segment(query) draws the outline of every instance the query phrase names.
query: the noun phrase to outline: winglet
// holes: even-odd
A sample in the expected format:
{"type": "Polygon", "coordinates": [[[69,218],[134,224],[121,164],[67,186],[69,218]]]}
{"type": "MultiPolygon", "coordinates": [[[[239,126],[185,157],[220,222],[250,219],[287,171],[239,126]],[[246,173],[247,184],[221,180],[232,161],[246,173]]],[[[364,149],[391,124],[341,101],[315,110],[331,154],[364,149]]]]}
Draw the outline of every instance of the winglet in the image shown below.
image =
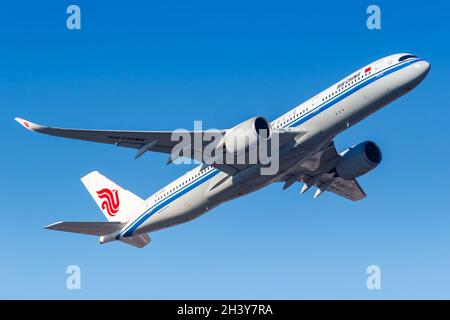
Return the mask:
{"type": "Polygon", "coordinates": [[[59,225],[64,222],[60,221],[59,221],[54,223],[53,223],[44,227],[44,229],[54,230],[54,227],[59,225]]]}
{"type": "Polygon", "coordinates": [[[44,128],[40,125],[36,124],[24,119],[17,117],[14,120],[18,122],[20,124],[25,128],[28,130],[33,131],[39,131],[37,130],[44,128]]]}

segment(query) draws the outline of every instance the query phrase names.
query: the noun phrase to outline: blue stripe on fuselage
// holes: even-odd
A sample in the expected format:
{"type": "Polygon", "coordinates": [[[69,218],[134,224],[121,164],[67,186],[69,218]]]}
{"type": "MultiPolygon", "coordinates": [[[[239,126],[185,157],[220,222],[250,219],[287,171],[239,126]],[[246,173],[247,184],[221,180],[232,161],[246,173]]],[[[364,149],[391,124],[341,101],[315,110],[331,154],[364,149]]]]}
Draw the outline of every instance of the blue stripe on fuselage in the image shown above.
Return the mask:
{"type": "Polygon", "coordinates": [[[402,62],[382,70],[365,79],[364,79],[343,91],[330,100],[324,102],[301,117],[292,120],[283,127],[284,128],[286,127],[297,126],[301,124],[315,116],[314,113],[318,113],[325,110],[346,98],[357,91],[363,88],[379,79],[381,73],[383,77],[403,68],[413,63],[424,60],[422,59],[414,59],[414,60],[402,62]]]}
{"type": "Polygon", "coordinates": [[[194,180],[183,188],[158,202],[142,214],[131,224],[118,235],[122,235],[125,237],[131,236],[133,231],[135,230],[144,222],[151,216],[167,205],[185,194],[199,185],[208,180],[220,172],[216,169],[206,172],[206,173],[194,180]]]}

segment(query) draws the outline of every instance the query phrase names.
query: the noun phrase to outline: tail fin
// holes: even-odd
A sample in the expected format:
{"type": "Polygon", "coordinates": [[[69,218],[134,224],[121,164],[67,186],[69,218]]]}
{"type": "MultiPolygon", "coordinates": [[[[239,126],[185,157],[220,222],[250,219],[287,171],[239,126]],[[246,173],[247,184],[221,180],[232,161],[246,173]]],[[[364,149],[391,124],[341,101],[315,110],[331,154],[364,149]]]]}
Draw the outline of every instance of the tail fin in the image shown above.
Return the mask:
{"type": "Polygon", "coordinates": [[[96,170],[81,178],[81,180],[109,222],[110,221],[128,221],[135,213],[135,209],[145,201],[130,191],[124,189],[101,174],[96,170]]]}
{"type": "MultiPolygon", "coordinates": [[[[57,222],[45,227],[47,229],[61,231],[91,235],[96,235],[100,236],[100,243],[105,243],[114,240],[115,236],[126,224],[126,223],[107,221],[109,222],[57,222]],[[107,239],[105,242],[105,237],[107,239]]],[[[139,248],[143,248],[151,242],[151,240],[148,234],[140,234],[127,238],[119,239],[124,243],[139,248]]]]}
{"type": "Polygon", "coordinates": [[[45,229],[61,231],[91,235],[97,235],[102,236],[110,234],[121,229],[127,223],[115,222],[59,222],[46,226],[45,229]]]}

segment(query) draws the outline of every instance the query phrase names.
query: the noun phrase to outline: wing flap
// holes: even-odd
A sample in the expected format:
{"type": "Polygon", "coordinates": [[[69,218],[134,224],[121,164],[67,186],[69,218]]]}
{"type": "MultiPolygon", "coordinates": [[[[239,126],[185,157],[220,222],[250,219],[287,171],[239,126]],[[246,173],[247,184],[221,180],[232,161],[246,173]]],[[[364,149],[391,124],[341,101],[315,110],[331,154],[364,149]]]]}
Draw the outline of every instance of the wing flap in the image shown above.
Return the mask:
{"type": "Polygon", "coordinates": [[[315,184],[319,189],[324,188],[323,191],[331,192],[343,197],[349,200],[356,201],[362,200],[367,196],[359,184],[356,179],[346,180],[340,177],[335,177],[334,174],[322,174],[315,184]]]}
{"type": "Polygon", "coordinates": [[[328,191],[332,192],[347,199],[354,201],[358,201],[364,199],[366,196],[366,194],[359,184],[356,179],[349,180],[345,180],[341,178],[335,178],[329,187],[328,191]]]}

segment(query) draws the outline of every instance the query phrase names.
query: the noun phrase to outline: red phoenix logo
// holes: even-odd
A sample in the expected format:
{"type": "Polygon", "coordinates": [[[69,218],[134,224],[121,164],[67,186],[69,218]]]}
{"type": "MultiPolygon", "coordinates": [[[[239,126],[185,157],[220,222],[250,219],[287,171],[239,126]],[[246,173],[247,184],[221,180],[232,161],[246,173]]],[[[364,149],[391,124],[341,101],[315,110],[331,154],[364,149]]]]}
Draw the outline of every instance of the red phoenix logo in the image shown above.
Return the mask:
{"type": "Polygon", "coordinates": [[[119,199],[118,190],[111,190],[107,188],[105,188],[98,191],[97,190],[97,194],[100,199],[104,199],[101,205],[102,209],[107,211],[107,213],[111,216],[115,216],[116,214],[119,210],[120,201],[119,199]]]}

